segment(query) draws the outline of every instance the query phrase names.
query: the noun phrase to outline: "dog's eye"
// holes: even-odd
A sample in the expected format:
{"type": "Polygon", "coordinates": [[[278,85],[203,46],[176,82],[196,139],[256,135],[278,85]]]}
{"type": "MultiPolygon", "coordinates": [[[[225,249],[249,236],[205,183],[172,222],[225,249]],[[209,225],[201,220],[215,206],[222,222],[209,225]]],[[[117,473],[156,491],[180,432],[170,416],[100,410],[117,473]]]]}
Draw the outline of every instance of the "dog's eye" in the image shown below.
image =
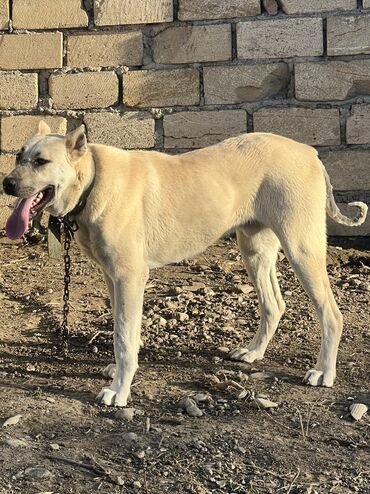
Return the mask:
{"type": "Polygon", "coordinates": [[[34,162],[36,166],[41,166],[46,164],[50,162],[50,160],[48,160],[41,158],[37,158],[34,162]]]}

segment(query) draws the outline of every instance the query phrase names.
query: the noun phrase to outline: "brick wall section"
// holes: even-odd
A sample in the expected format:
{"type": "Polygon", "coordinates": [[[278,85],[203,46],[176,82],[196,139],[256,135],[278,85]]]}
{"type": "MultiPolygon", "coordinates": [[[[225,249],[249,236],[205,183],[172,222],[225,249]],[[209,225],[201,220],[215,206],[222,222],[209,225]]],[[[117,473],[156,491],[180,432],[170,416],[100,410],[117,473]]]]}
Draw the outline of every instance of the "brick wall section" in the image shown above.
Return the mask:
{"type": "Polygon", "coordinates": [[[38,102],[38,75],[35,73],[7,72],[2,72],[0,75],[0,109],[7,110],[19,109],[21,110],[32,109],[36,107],[38,102]]]}
{"type": "Polygon", "coordinates": [[[106,71],[102,72],[88,72],[69,74],[51,75],[49,79],[49,91],[53,108],[58,109],[76,109],[105,108],[113,105],[117,102],[118,96],[118,79],[116,73],[112,71],[106,71]]]}
{"type": "Polygon", "coordinates": [[[0,0],[0,29],[8,29],[9,23],[9,0],[0,0]]]}
{"type": "Polygon", "coordinates": [[[254,130],[262,132],[271,132],[275,134],[279,134],[286,135],[292,138],[313,146],[327,146],[340,144],[340,132],[339,109],[318,109],[296,108],[265,108],[256,112],[254,116],[254,130]]]}
{"type": "Polygon", "coordinates": [[[80,27],[86,27],[88,24],[88,15],[75,0],[39,0],[35,1],[23,0],[13,0],[13,14],[12,19],[14,29],[48,29],[57,28],[80,27]]]}
{"type": "Polygon", "coordinates": [[[238,57],[242,59],[289,58],[303,56],[319,56],[323,54],[323,27],[321,18],[314,18],[276,19],[272,20],[241,22],[237,24],[237,37],[238,57]]]}
{"type": "Polygon", "coordinates": [[[280,0],[283,12],[287,14],[300,14],[311,13],[313,14],[323,12],[336,12],[341,11],[356,10],[357,6],[357,0],[306,0],[308,1],[300,0],[280,0]]]}
{"type": "Polygon", "coordinates": [[[127,106],[134,107],[158,107],[190,105],[198,105],[200,98],[200,87],[199,74],[198,70],[191,68],[183,69],[161,70],[146,70],[129,72],[123,76],[123,88],[124,102],[127,106]]]}
{"type": "Polygon", "coordinates": [[[143,34],[139,31],[132,31],[125,33],[91,34],[72,35],[68,37],[67,56],[67,64],[71,67],[110,67],[127,65],[130,66],[138,66],[142,65],[143,57],[143,34]]]}
{"type": "MultiPolygon", "coordinates": [[[[198,0],[48,0],[0,0],[0,175],[6,173],[14,162],[14,155],[25,140],[34,133],[41,115],[51,126],[53,131],[62,133],[84,123],[91,141],[132,149],[156,149],[173,153],[209,145],[241,132],[270,131],[316,146],[330,174],[338,201],[370,200],[370,0],[234,0],[230,1],[198,0]]],[[[370,235],[370,219],[361,229],[356,230],[329,225],[332,232],[345,235],[362,234],[370,235]]],[[[9,199],[2,196],[0,200],[0,215],[8,207],[9,199]]]]}

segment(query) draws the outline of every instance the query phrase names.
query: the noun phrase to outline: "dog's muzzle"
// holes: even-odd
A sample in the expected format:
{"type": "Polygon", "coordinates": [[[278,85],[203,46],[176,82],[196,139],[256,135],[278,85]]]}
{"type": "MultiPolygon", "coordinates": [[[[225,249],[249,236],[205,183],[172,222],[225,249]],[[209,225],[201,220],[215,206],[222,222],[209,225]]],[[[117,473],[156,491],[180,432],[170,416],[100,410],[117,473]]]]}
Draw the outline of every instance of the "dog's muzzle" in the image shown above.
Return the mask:
{"type": "Polygon", "coordinates": [[[15,178],[7,177],[5,177],[3,181],[3,189],[6,194],[16,196],[16,194],[17,182],[15,178]]]}

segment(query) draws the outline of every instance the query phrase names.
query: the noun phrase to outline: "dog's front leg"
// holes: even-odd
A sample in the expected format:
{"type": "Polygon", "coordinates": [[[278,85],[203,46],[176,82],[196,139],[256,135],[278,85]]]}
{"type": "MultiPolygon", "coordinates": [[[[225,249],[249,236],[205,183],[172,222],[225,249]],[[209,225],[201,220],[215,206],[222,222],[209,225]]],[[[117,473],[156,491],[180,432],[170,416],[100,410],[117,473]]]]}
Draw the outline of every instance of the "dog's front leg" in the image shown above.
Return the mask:
{"type": "Polygon", "coordinates": [[[138,366],[138,353],[140,345],[140,335],[143,299],[145,285],[148,278],[148,269],[144,268],[128,276],[124,276],[113,280],[114,286],[114,349],[116,365],[116,371],[111,385],[102,389],[97,398],[100,402],[107,405],[126,406],[130,392],[130,388],[133,378],[138,366]]]}

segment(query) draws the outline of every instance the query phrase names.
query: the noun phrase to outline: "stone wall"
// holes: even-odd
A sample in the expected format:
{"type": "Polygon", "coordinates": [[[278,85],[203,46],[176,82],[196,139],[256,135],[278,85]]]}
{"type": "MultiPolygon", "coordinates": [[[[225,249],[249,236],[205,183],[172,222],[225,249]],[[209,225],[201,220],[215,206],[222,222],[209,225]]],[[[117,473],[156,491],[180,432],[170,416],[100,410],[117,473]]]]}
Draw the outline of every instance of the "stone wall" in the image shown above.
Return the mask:
{"type": "MultiPolygon", "coordinates": [[[[36,0],[0,0],[0,176],[13,166],[15,152],[35,130],[40,116],[46,119],[55,132],[63,132],[84,123],[90,140],[131,149],[139,148],[178,152],[208,145],[241,132],[269,131],[285,135],[317,147],[332,179],[338,202],[359,199],[369,202],[370,192],[370,0],[36,0]]],[[[362,228],[351,229],[330,225],[331,233],[347,235],[370,235],[370,218],[362,228]]],[[[0,195],[0,219],[3,226],[9,200],[0,195]]]]}

